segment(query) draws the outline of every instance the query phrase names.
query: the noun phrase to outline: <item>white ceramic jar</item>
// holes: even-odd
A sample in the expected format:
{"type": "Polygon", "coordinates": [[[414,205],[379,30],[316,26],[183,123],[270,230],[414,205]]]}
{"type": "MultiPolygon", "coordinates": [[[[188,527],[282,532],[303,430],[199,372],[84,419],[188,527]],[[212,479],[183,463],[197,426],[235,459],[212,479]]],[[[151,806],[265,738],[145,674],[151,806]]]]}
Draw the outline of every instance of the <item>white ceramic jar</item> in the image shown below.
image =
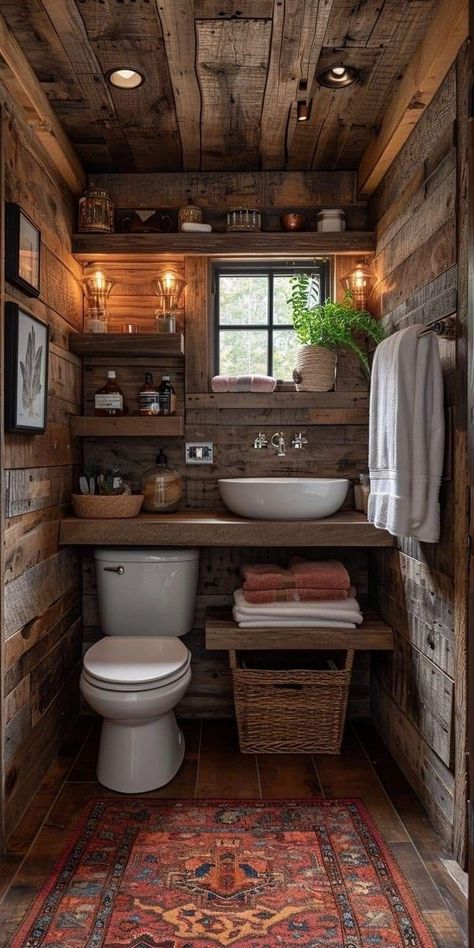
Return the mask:
{"type": "Polygon", "coordinates": [[[318,232],[340,232],[345,231],[346,227],[345,216],[345,212],[340,209],[326,209],[319,212],[317,216],[317,228],[318,232]]]}

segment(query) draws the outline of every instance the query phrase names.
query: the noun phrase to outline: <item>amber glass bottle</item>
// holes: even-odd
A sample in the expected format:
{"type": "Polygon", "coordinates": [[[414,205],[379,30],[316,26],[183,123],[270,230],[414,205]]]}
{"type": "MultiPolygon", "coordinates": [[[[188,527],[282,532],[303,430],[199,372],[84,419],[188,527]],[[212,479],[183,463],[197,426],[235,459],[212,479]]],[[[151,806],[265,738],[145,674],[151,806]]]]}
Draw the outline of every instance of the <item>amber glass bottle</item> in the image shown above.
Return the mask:
{"type": "Polygon", "coordinates": [[[96,416],[119,416],[124,415],[125,411],[123,393],[118,385],[116,381],[116,374],[114,370],[107,371],[107,381],[105,385],[98,389],[95,395],[95,400],[94,407],[96,416]]]}
{"type": "Polygon", "coordinates": [[[176,397],[175,390],[168,375],[164,375],[158,389],[159,395],[160,414],[165,415],[176,415],[176,397]]]}
{"type": "Polygon", "coordinates": [[[153,382],[153,378],[152,373],[147,372],[145,376],[145,381],[138,394],[138,403],[139,415],[144,416],[155,416],[160,413],[159,400],[159,394],[153,382]]]}
{"type": "Polygon", "coordinates": [[[177,510],[182,494],[182,478],[179,472],[173,470],[168,467],[166,455],[160,450],[156,457],[156,466],[144,473],[142,481],[142,491],[144,495],[143,510],[156,513],[169,513],[177,510]]]}

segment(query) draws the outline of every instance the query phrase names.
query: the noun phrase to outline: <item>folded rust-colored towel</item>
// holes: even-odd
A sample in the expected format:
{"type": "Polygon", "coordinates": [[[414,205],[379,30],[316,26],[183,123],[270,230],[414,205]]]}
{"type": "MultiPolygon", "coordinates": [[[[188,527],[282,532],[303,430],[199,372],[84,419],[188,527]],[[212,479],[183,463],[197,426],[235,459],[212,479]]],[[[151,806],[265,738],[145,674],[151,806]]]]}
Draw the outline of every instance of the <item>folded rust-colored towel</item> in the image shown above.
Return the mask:
{"type": "Polygon", "coordinates": [[[311,588],[297,587],[299,588],[287,589],[249,590],[243,588],[243,594],[246,601],[255,604],[261,604],[279,602],[330,601],[336,601],[347,599],[349,595],[349,590],[345,589],[333,589],[311,588]]]}
{"type": "Polygon", "coordinates": [[[336,560],[318,561],[310,561],[296,557],[290,561],[289,569],[285,569],[274,564],[250,564],[241,566],[241,574],[244,590],[300,589],[304,588],[330,590],[348,590],[350,586],[350,577],[343,564],[336,560]]]}

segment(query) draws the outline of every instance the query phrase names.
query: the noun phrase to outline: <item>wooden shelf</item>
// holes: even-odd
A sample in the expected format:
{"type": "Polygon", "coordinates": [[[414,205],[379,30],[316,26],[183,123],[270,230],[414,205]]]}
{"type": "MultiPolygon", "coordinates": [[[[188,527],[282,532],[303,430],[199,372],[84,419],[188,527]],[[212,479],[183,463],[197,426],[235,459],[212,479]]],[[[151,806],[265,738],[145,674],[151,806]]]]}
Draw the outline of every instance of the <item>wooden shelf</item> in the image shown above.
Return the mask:
{"type": "Polygon", "coordinates": [[[392,628],[379,618],[368,613],[362,624],[355,629],[335,628],[300,628],[278,629],[273,628],[241,629],[233,619],[228,610],[210,609],[206,611],[205,626],[205,643],[208,650],[250,649],[259,650],[275,649],[282,650],[314,649],[327,650],[347,649],[362,650],[393,650],[394,645],[392,628]]]}
{"type": "Polygon", "coordinates": [[[182,437],[184,433],[184,420],[182,416],[145,417],[141,416],[107,417],[85,416],[70,416],[70,428],[72,436],[84,438],[107,437],[182,437]]]}
{"type": "Polygon", "coordinates": [[[294,389],[269,393],[191,393],[186,395],[186,415],[188,423],[207,424],[235,424],[263,425],[275,422],[275,425],[295,424],[300,426],[317,425],[368,425],[369,417],[369,391],[335,391],[320,393],[298,392],[294,389]],[[245,413],[243,420],[231,413],[245,413]]]}
{"type": "Polygon", "coordinates": [[[326,520],[298,522],[249,520],[237,517],[224,511],[202,511],[194,510],[167,514],[144,514],[132,519],[89,520],[70,517],[61,520],[60,541],[62,545],[87,545],[164,546],[183,547],[188,546],[231,547],[392,547],[395,539],[387,532],[376,528],[367,522],[365,515],[354,511],[340,511],[326,520]]]}
{"type": "Polygon", "coordinates": [[[149,333],[128,334],[114,333],[88,333],[82,334],[74,333],[69,336],[69,350],[79,356],[103,357],[123,356],[132,359],[139,356],[150,357],[155,356],[182,357],[184,353],[184,338],[183,334],[149,333]]]}
{"type": "Polygon", "coordinates": [[[73,236],[72,251],[76,259],[82,262],[91,261],[97,262],[111,256],[118,259],[132,255],[189,255],[194,254],[203,256],[230,255],[257,256],[307,254],[311,257],[320,254],[346,254],[369,253],[375,249],[375,233],[367,231],[347,231],[339,233],[300,232],[295,233],[275,232],[241,233],[185,233],[143,234],[78,234],[73,236]]]}

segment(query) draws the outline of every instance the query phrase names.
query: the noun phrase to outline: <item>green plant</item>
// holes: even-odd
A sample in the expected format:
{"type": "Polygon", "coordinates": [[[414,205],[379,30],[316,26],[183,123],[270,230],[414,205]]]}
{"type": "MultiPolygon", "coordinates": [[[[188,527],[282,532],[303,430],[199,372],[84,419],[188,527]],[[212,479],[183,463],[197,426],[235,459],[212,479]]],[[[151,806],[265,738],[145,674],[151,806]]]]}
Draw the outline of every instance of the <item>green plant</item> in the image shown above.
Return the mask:
{"type": "Polygon", "coordinates": [[[299,342],[303,345],[319,346],[335,351],[344,348],[351,350],[357,355],[367,375],[370,373],[367,355],[357,340],[357,336],[364,335],[377,345],[385,338],[386,333],[382,326],[369,312],[354,309],[352,293],[347,291],[341,304],[327,299],[322,304],[318,302],[319,290],[312,275],[301,273],[295,275],[291,281],[291,296],[288,302],[292,308],[293,325],[299,342]]]}

